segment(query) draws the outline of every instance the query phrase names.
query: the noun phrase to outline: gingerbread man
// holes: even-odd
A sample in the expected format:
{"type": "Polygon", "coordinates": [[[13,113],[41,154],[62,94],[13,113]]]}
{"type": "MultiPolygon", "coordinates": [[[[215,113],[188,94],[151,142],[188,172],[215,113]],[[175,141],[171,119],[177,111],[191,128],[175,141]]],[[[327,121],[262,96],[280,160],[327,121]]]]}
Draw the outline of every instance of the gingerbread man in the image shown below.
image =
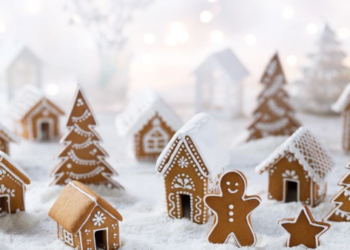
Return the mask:
{"type": "Polygon", "coordinates": [[[247,186],[247,180],[243,173],[237,170],[226,172],[221,178],[220,183],[221,195],[208,195],[204,198],[207,205],[213,212],[215,216],[213,225],[208,235],[209,242],[214,243],[226,243],[230,237],[228,236],[233,236],[239,247],[246,246],[254,246],[256,242],[256,237],[253,231],[250,217],[253,210],[258,207],[261,201],[260,196],[248,196],[244,194],[247,186]]]}

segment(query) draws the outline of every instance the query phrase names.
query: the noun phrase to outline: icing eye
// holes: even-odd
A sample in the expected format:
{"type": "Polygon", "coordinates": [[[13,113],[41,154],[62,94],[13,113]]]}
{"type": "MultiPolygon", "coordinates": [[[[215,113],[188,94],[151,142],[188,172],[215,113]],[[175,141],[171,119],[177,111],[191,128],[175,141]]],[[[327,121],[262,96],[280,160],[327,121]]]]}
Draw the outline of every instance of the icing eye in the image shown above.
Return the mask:
{"type": "Polygon", "coordinates": [[[238,186],[240,184],[236,183],[235,182],[235,186],[238,186]]]}
{"type": "Polygon", "coordinates": [[[226,182],[227,186],[228,185],[232,184],[230,182],[226,182]]]}

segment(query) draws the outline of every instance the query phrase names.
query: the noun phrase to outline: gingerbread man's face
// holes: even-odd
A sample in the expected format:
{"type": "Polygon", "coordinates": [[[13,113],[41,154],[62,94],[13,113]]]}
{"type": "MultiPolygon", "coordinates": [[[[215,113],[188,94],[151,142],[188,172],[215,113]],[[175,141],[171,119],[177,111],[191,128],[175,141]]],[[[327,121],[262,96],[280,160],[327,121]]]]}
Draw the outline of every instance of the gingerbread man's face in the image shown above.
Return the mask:
{"type": "Polygon", "coordinates": [[[229,172],[222,177],[220,184],[223,195],[232,195],[241,197],[244,195],[245,189],[245,183],[243,177],[239,174],[235,172],[229,172]]]}

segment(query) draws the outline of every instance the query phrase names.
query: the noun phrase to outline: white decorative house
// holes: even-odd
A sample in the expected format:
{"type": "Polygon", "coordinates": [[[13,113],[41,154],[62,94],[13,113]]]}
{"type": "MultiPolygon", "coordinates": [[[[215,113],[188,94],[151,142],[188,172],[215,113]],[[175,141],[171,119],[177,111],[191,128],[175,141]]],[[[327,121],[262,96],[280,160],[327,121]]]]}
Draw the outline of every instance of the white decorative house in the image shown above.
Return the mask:
{"type": "Polygon", "coordinates": [[[229,118],[242,114],[243,92],[243,79],[249,75],[248,71],[232,51],[231,49],[225,49],[225,50],[212,54],[195,70],[196,82],[196,112],[206,112],[217,117],[229,118]]]}
{"type": "Polygon", "coordinates": [[[42,84],[43,64],[37,55],[27,46],[22,42],[18,40],[14,39],[10,39],[0,45],[0,81],[6,85],[9,100],[13,97],[19,89],[28,84],[33,85],[40,88],[42,84]]]}
{"type": "Polygon", "coordinates": [[[127,141],[128,146],[131,150],[128,151],[133,153],[137,160],[142,161],[152,161],[156,160],[167,144],[175,133],[182,125],[180,118],[175,113],[153,89],[146,89],[139,93],[133,99],[116,118],[116,128],[119,136],[127,141]]]}

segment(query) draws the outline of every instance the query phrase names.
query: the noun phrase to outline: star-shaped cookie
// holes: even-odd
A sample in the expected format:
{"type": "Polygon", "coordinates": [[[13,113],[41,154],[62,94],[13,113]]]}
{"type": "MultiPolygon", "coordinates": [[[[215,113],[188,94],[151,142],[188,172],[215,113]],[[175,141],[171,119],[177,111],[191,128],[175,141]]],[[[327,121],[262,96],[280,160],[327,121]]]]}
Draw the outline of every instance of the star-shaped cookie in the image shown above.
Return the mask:
{"type": "Polygon", "coordinates": [[[319,237],[323,234],[330,228],[330,224],[322,222],[316,221],[313,217],[308,207],[304,206],[300,212],[299,216],[296,218],[289,218],[279,221],[279,223],[290,235],[287,243],[287,247],[292,247],[302,245],[308,248],[315,248],[319,246],[319,237]]]}

